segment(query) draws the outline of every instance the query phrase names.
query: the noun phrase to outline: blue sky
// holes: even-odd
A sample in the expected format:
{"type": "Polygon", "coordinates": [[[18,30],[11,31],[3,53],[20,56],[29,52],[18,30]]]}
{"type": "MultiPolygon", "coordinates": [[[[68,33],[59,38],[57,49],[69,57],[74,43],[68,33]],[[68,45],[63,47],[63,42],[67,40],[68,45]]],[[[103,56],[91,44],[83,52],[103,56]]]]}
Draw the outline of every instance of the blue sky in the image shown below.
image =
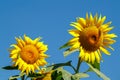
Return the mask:
{"type": "MultiPolygon", "coordinates": [[[[85,17],[86,12],[94,14],[96,13],[101,14],[104,16],[107,16],[106,22],[111,21],[113,21],[112,22],[111,26],[115,26],[115,27],[111,32],[111,33],[115,33],[119,36],[116,38],[117,42],[112,46],[115,48],[115,52],[110,50],[112,56],[108,56],[104,54],[103,55],[104,62],[101,63],[101,71],[113,80],[120,80],[119,72],[120,70],[120,55],[119,50],[120,52],[119,43],[120,45],[119,38],[120,27],[119,23],[120,19],[119,13],[120,15],[119,6],[119,2],[116,0],[117,1],[109,0],[98,0],[100,1],[94,0],[44,0],[1,0],[0,3],[0,45],[0,67],[10,65],[11,63],[11,59],[9,58],[9,54],[8,50],[11,44],[15,43],[15,37],[22,36],[25,34],[29,36],[33,39],[40,36],[44,42],[44,43],[49,45],[48,46],[49,50],[46,53],[51,56],[51,57],[46,60],[50,63],[56,63],[65,62],[70,60],[74,61],[71,63],[75,66],[77,62],[76,58],[77,58],[78,53],[71,54],[71,55],[65,58],[64,58],[62,52],[63,54],[64,48],[63,50],[59,50],[58,48],[70,39],[72,38],[72,36],[68,34],[67,30],[72,28],[69,24],[74,21],[75,21],[76,17],[85,17]]],[[[19,73],[18,71],[8,71],[0,69],[0,76],[2,80],[7,80],[11,75],[15,75],[19,73]]],[[[89,78],[81,79],[82,80],[102,80],[94,73],[90,73],[89,72],[90,76],[89,78]]],[[[87,66],[84,62],[81,67],[81,71],[87,70],[87,66]]],[[[69,68],[67,69],[72,72],[69,68]]]]}

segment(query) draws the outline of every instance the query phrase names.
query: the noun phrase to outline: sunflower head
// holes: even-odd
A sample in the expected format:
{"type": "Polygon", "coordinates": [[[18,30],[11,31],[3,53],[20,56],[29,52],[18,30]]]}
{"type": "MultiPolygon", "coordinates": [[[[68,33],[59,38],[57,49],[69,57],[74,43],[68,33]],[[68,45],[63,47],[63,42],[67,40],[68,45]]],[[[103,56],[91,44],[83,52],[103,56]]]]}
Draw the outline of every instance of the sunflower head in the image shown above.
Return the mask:
{"type": "Polygon", "coordinates": [[[24,39],[20,38],[22,37],[16,38],[17,43],[16,44],[12,44],[11,46],[12,48],[10,50],[10,58],[12,58],[12,62],[13,60],[15,66],[18,66],[18,69],[22,71],[22,72],[26,72],[26,74],[31,73],[29,72],[33,72],[37,69],[39,70],[40,65],[41,66],[43,66],[48,63],[46,62],[45,58],[47,58],[47,55],[44,53],[46,52],[48,48],[47,49],[47,45],[43,44],[44,43],[39,41],[40,39],[41,38],[37,38],[33,40],[29,37],[25,35],[24,34],[24,39]]]}
{"type": "Polygon", "coordinates": [[[86,18],[77,18],[76,22],[72,22],[70,25],[74,27],[76,29],[69,30],[68,32],[74,37],[71,39],[64,45],[61,47],[70,46],[70,48],[68,50],[72,51],[76,49],[79,49],[80,53],[80,54],[79,58],[80,57],[82,61],[90,62],[94,63],[94,61],[97,61],[99,63],[101,59],[101,51],[105,53],[106,54],[110,55],[110,54],[106,48],[109,48],[113,50],[114,49],[110,46],[116,41],[111,38],[117,37],[116,35],[112,33],[113,34],[108,33],[114,28],[112,27],[110,27],[111,22],[105,23],[104,22],[106,18],[106,16],[103,16],[103,18],[100,14],[99,18],[97,13],[95,16],[92,16],[92,14],[88,15],[88,13],[86,14],[86,18]]]}

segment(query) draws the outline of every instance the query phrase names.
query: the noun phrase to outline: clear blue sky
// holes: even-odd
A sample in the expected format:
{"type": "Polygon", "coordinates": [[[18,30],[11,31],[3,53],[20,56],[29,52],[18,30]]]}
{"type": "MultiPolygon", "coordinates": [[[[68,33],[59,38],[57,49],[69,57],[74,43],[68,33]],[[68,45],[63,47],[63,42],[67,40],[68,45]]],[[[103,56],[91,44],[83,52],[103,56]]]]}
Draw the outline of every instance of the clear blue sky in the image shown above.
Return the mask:
{"type": "MultiPolygon", "coordinates": [[[[51,57],[46,60],[50,63],[56,63],[65,62],[69,60],[73,60],[72,64],[75,65],[77,62],[76,58],[77,58],[78,53],[72,54],[64,59],[63,54],[62,54],[64,50],[59,50],[58,48],[66,42],[72,37],[67,31],[68,29],[72,29],[72,28],[69,24],[74,21],[75,21],[76,17],[85,17],[86,12],[95,14],[96,13],[104,15],[102,16],[107,16],[106,22],[111,21],[112,21],[112,25],[110,26],[115,26],[115,27],[111,32],[118,34],[118,38],[116,38],[117,42],[112,46],[116,49],[115,50],[114,52],[110,50],[111,54],[111,56],[103,55],[104,62],[101,63],[101,71],[104,73],[113,80],[120,80],[120,74],[119,76],[120,70],[120,44],[119,39],[120,27],[119,23],[120,23],[120,5],[118,0],[68,0],[7,0],[0,0],[0,50],[0,67],[10,65],[11,63],[11,59],[9,58],[9,54],[8,49],[12,43],[15,43],[15,37],[22,36],[25,34],[29,36],[33,39],[39,36],[41,36],[45,44],[49,44],[48,45],[49,50],[46,53],[51,56],[51,57]]],[[[15,75],[19,73],[20,72],[12,71],[8,71],[0,69],[0,79],[3,80],[7,80],[11,75],[15,75]]],[[[95,73],[90,73],[89,72],[90,76],[89,78],[81,79],[82,80],[103,80],[97,77],[95,73]]],[[[87,70],[87,66],[84,62],[81,67],[81,71],[87,70]]],[[[72,72],[69,68],[67,69],[72,72]]]]}

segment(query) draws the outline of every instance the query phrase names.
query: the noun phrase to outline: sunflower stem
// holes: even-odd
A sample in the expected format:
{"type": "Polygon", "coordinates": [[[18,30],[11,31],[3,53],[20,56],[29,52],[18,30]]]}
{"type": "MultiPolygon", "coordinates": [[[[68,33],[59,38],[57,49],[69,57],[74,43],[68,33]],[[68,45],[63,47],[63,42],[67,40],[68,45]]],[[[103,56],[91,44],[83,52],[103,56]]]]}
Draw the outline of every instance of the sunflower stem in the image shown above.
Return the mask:
{"type": "Polygon", "coordinates": [[[71,69],[72,67],[74,71],[77,72],[75,67],[72,65],[70,65],[71,69]]]}
{"type": "Polygon", "coordinates": [[[25,80],[24,77],[25,79],[25,75],[23,75],[22,77],[21,75],[21,80],[25,80]]]}
{"type": "Polygon", "coordinates": [[[80,57],[79,57],[77,66],[76,71],[76,73],[78,73],[80,69],[81,62],[82,62],[80,57]]]}

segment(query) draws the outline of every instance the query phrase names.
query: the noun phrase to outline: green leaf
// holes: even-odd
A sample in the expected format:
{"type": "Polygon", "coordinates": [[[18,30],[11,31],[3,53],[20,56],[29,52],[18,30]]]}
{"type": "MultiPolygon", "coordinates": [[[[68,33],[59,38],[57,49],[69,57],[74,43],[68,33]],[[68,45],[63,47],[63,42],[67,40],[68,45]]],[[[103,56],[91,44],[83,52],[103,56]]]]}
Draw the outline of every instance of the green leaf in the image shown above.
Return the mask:
{"type": "Polygon", "coordinates": [[[21,73],[20,75],[15,75],[10,77],[9,80],[17,80],[17,78],[19,78],[25,75],[25,73],[21,73]]]}
{"type": "Polygon", "coordinates": [[[16,79],[22,77],[19,75],[15,75],[13,76],[12,76],[8,79],[11,80],[18,80],[16,79]]]}
{"type": "Polygon", "coordinates": [[[18,68],[18,66],[4,66],[6,67],[2,67],[2,69],[9,70],[17,70],[18,68]]]}
{"type": "Polygon", "coordinates": [[[65,63],[58,63],[58,64],[55,64],[47,67],[52,67],[52,70],[59,68],[59,67],[62,67],[62,66],[71,66],[71,61],[69,61],[65,63]],[[53,66],[53,67],[52,67],[53,66]]]}
{"type": "Polygon", "coordinates": [[[45,69],[45,73],[49,72],[55,67],[53,66],[52,66],[45,67],[46,71],[45,69]]]}
{"type": "Polygon", "coordinates": [[[31,73],[26,77],[35,78],[42,78],[46,75],[43,74],[35,73],[31,73]]]}
{"type": "Polygon", "coordinates": [[[89,77],[89,75],[85,73],[77,73],[73,75],[72,76],[72,80],[80,80],[80,78],[85,78],[89,77]]]}
{"type": "Polygon", "coordinates": [[[71,78],[72,74],[62,68],[58,68],[57,71],[62,73],[62,76],[63,80],[71,80],[71,78]]]}
{"type": "Polygon", "coordinates": [[[96,68],[95,68],[90,64],[87,65],[90,67],[98,76],[99,74],[99,78],[100,77],[104,80],[110,80],[110,78],[109,78],[101,72],[96,68]]]}
{"type": "Polygon", "coordinates": [[[62,49],[70,46],[69,43],[67,43],[65,44],[58,49],[62,49]]]}
{"type": "Polygon", "coordinates": [[[69,50],[68,48],[67,50],[63,52],[64,57],[65,57],[71,54],[72,53],[79,51],[79,49],[69,50]]]}
{"type": "Polygon", "coordinates": [[[52,80],[63,80],[62,75],[62,73],[57,71],[56,69],[51,75],[52,80]]]}

